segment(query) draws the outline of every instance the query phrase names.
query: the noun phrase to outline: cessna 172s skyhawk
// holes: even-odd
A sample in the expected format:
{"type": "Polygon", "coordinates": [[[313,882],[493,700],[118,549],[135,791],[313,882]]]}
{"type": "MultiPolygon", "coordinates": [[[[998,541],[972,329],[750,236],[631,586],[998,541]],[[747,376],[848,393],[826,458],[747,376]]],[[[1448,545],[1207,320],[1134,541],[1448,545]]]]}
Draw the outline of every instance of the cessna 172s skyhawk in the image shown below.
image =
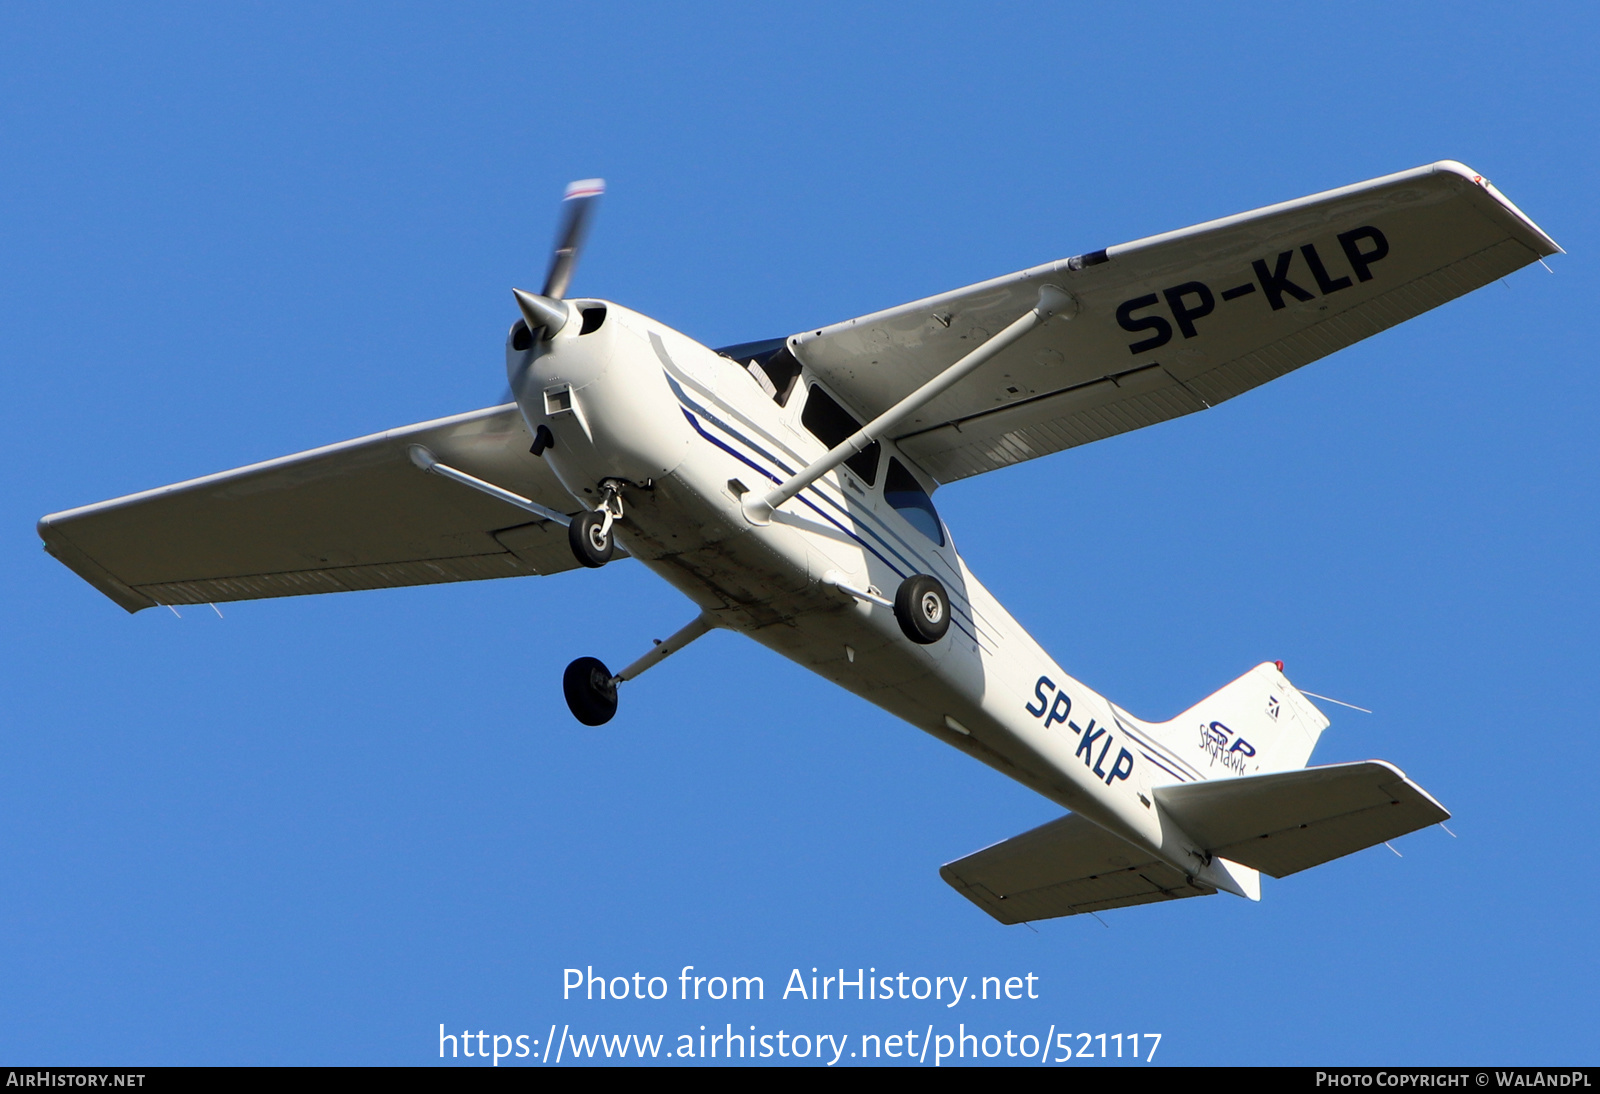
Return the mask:
{"type": "Polygon", "coordinates": [[[1305,767],[1327,719],[1269,662],[1166,723],[1143,722],[1067,675],[967,570],[930,498],[939,485],[1207,408],[1559,251],[1558,246],[1479,174],[1447,161],[1064,260],[786,338],[716,350],[608,300],[565,298],[601,182],[573,183],[550,273],[539,295],[513,290],[521,315],[506,339],[512,403],[418,424],[42,518],[38,530],[51,553],[126,610],[554,572],[604,565],[620,548],[672,583],[700,608],[696,619],[618,673],[586,657],[567,668],[564,695],[578,721],[599,726],[616,712],[618,687],[716,626],[742,632],[1070,809],[1058,820],[945,865],[943,878],[999,921],[1011,923],[1224,891],[1259,899],[1259,871],[1281,877],[1448,818],[1446,810],[1395,767],[1381,761],[1305,767]]]}

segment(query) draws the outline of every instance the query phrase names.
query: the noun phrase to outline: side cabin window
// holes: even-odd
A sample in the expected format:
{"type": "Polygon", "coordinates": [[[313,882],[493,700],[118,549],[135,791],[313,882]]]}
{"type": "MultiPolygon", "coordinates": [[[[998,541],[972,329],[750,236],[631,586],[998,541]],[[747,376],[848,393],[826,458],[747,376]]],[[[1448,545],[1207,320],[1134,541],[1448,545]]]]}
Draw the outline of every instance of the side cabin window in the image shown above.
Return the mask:
{"type": "MultiPolygon", "coordinates": [[[[861,424],[814,382],[810,387],[801,416],[802,424],[830,450],[847,439],[861,428],[861,424]]],[[[874,441],[870,446],[845,461],[846,466],[869,485],[874,484],[882,446],[874,441]]]]}
{"type": "Polygon", "coordinates": [[[941,521],[928,494],[898,459],[890,457],[884,487],[884,499],[903,516],[912,526],[942,547],[946,541],[941,521]]]}
{"type": "Polygon", "coordinates": [[[796,385],[801,369],[799,362],[787,348],[786,339],[774,339],[725,347],[714,351],[742,366],[755,381],[780,407],[786,405],[796,385]]]}

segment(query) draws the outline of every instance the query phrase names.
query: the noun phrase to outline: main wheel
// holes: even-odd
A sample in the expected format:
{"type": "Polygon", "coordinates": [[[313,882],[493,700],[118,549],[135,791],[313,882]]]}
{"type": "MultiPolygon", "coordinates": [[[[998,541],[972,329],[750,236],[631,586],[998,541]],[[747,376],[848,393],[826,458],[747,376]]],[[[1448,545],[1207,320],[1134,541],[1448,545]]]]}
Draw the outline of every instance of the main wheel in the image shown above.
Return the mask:
{"type": "Polygon", "coordinates": [[[614,542],[610,531],[604,527],[604,514],[595,510],[587,510],[573,518],[568,528],[569,544],[576,559],[581,565],[592,568],[602,567],[613,556],[614,542]]]}
{"type": "Polygon", "coordinates": [[[939,580],[929,575],[914,575],[903,581],[897,592],[894,609],[895,617],[905,635],[916,644],[928,645],[938,641],[947,633],[950,623],[950,610],[947,592],[939,580]]]}
{"type": "Polygon", "coordinates": [[[617,690],[609,670],[600,660],[590,657],[583,657],[573,661],[564,672],[563,689],[568,706],[578,721],[589,726],[597,726],[608,722],[615,714],[618,704],[617,690]]]}

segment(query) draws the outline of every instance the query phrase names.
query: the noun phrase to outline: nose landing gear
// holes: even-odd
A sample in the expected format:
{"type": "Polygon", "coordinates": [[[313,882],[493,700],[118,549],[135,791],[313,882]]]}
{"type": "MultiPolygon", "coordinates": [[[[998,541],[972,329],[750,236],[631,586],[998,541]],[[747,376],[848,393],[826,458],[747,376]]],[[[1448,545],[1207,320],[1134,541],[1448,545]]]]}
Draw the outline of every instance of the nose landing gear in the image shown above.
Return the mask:
{"type": "Polygon", "coordinates": [[[585,567],[598,568],[606,564],[614,554],[614,543],[610,529],[613,519],[609,513],[596,510],[589,510],[575,516],[568,527],[569,544],[577,561],[585,567]]]}
{"type": "Polygon", "coordinates": [[[598,507],[574,516],[568,526],[569,545],[577,561],[585,567],[596,568],[604,566],[614,554],[613,525],[623,514],[619,484],[615,482],[602,483],[603,499],[598,507]]]}

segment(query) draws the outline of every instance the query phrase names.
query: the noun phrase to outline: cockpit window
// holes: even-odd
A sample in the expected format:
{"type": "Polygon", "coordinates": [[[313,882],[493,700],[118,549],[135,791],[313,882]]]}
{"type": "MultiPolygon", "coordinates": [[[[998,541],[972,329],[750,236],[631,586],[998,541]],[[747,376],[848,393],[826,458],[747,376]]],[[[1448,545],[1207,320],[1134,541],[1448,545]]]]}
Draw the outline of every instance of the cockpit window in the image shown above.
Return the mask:
{"type": "Polygon", "coordinates": [[[896,459],[891,457],[885,477],[884,497],[910,524],[940,546],[946,543],[942,525],[930,497],[906,468],[896,459]]]}
{"type": "Polygon", "coordinates": [[[799,362],[787,348],[786,339],[780,338],[719,348],[716,352],[733,360],[745,368],[760,387],[780,406],[785,406],[795,387],[801,368],[799,362]]]}
{"type": "MultiPolygon", "coordinates": [[[[859,422],[816,384],[811,384],[801,416],[802,424],[830,449],[847,439],[861,428],[859,422]]],[[[868,447],[845,461],[845,465],[869,485],[874,484],[882,446],[876,440],[868,447]]]]}

